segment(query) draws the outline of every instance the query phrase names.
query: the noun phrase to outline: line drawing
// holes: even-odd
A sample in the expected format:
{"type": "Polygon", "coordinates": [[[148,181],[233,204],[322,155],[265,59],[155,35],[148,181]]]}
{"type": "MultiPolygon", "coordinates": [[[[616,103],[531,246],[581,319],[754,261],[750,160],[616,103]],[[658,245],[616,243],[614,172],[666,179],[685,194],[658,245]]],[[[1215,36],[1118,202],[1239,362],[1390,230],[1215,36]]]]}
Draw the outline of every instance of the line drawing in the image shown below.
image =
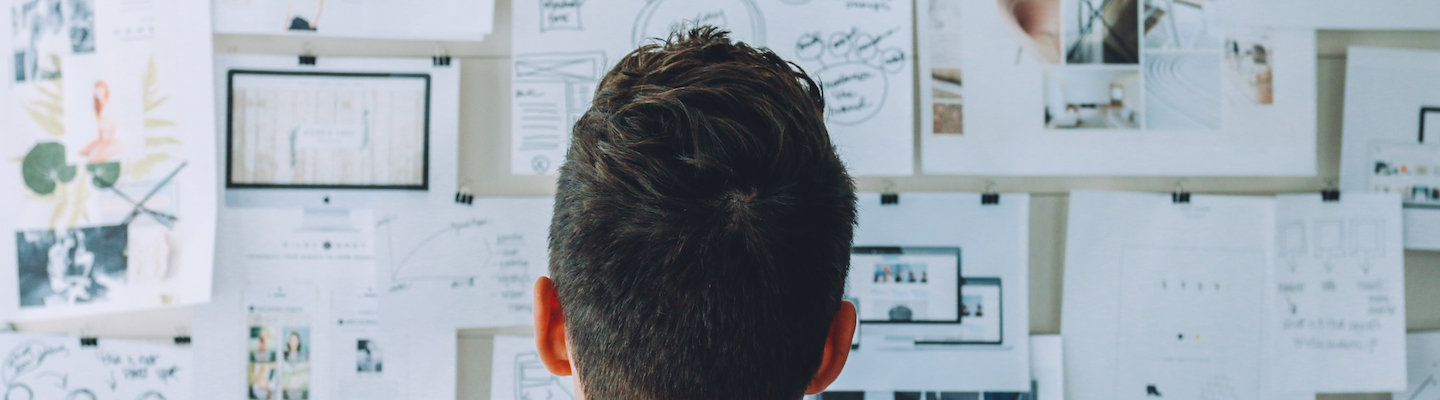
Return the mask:
{"type": "Polygon", "coordinates": [[[535,174],[545,174],[553,172],[559,157],[563,157],[563,150],[569,139],[573,125],[583,116],[591,104],[595,90],[608,65],[604,51],[522,54],[515,56],[513,90],[514,129],[518,132],[519,156],[530,156],[529,164],[535,174]]]}
{"type": "Polygon", "coordinates": [[[1321,258],[1343,258],[1346,254],[1346,245],[1344,224],[1344,220],[1317,220],[1314,232],[1315,236],[1315,256],[1321,258]]]}
{"type": "Polygon", "coordinates": [[[795,59],[817,66],[813,75],[822,87],[826,103],[826,118],[828,123],[852,126],[861,124],[873,118],[884,107],[889,90],[889,75],[898,74],[908,69],[909,56],[906,51],[894,46],[884,47],[886,40],[902,32],[899,26],[878,34],[867,32],[856,26],[847,30],[832,32],[827,35],[820,32],[811,32],[798,37],[795,44],[795,59]]]}
{"type": "Polygon", "coordinates": [[[586,0],[539,0],[540,12],[540,31],[544,32],[552,30],[584,30],[581,18],[583,5],[586,0]]]}
{"type": "Polygon", "coordinates": [[[632,29],[632,41],[635,46],[640,46],[652,39],[663,39],[673,32],[687,30],[692,27],[710,25],[729,31],[733,40],[746,43],[754,47],[764,47],[766,42],[766,29],[763,15],[753,0],[710,0],[701,2],[686,0],[648,0],[646,5],[639,14],[632,29]]]}
{"type": "MultiPolygon", "coordinates": [[[[445,261],[462,262],[470,266],[483,266],[488,264],[492,255],[490,245],[481,229],[490,223],[486,219],[471,219],[451,223],[441,229],[431,233],[397,258],[395,243],[397,239],[387,219],[381,222],[381,226],[386,232],[387,245],[390,250],[389,268],[392,282],[419,280],[450,280],[455,281],[472,280],[478,274],[467,274],[460,271],[445,271],[461,273],[443,273],[433,274],[437,255],[445,261]]],[[[437,266],[443,268],[448,266],[437,266]]]]}
{"type": "Polygon", "coordinates": [[[516,354],[514,368],[516,379],[516,391],[515,400],[575,400],[574,392],[565,386],[557,375],[550,374],[539,358],[538,353],[534,351],[516,354]]]}

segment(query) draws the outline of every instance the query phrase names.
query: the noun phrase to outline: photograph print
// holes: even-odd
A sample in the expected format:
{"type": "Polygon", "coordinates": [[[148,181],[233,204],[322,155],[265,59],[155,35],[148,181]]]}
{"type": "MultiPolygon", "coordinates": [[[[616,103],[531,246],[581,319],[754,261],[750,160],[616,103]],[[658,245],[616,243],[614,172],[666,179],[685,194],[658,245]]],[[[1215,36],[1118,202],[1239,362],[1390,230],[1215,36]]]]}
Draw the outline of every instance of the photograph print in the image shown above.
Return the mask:
{"type": "Polygon", "coordinates": [[[1132,68],[1057,67],[1047,70],[1044,75],[1044,118],[1047,129],[1106,129],[1129,130],[1139,129],[1142,119],[1140,72],[1132,68]]]}
{"type": "Polygon", "coordinates": [[[104,301],[111,288],[122,286],[126,283],[128,228],[120,225],[54,231],[50,230],[20,231],[16,232],[20,304],[22,308],[67,304],[80,304],[104,301]]]}
{"type": "Polygon", "coordinates": [[[1138,0],[1060,0],[1060,15],[1062,23],[1062,49],[1066,64],[1138,64],[1140,59],[1139,46],[1139,23],[1138,0]]]}

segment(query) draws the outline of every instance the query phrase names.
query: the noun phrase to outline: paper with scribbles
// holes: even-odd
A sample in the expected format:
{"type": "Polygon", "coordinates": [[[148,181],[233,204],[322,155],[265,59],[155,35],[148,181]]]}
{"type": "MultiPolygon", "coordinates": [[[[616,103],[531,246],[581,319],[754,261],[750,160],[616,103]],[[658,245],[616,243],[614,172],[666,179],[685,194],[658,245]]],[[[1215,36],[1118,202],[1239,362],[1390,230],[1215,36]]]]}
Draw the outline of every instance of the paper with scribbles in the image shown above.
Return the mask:
{"type": "Polygon", "coordinates": [[[172,345],[160,345],[102,338],[91,345],[82,344],[82,339],[74,337],[6,333],[0,335],[0,349],[6,352],[0,376],[7,399],[105,399],[174,400],[191,398],[191,350],[172,345]]]}

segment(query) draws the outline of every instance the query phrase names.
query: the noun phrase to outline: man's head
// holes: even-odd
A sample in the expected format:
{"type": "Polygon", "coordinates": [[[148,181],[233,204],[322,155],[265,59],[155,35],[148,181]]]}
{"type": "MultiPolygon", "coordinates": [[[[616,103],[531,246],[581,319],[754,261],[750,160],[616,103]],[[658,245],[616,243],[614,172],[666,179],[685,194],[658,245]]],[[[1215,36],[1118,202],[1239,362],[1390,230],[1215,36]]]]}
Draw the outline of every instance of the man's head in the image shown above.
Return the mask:
{"type": "Polygon", "coordinates": [[[550,279],[541,278],[536,287],[536,341],[548,368],[562,376],[575,371],[589,399],[792,399],[821,390],[837,376],[848,352],[855,322],[853,305],[842,301],[855,216],[854,186],[824,128],[821,88],[798,67],[770,52],[731,42],[724,32],[703,27],[633,51],[602,79],[591,109],[577,122],[566,162],[561,166],[550,238],[550,279]]]}

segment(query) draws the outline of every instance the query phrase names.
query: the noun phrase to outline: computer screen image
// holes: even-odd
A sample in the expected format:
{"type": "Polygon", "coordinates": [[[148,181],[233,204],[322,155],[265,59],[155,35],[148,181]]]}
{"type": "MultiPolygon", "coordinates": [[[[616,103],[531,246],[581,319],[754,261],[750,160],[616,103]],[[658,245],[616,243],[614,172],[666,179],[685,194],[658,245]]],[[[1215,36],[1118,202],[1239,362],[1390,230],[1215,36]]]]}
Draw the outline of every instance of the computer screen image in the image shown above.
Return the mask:
{"type": "Polygon", "coordinates": [[[228,76],[226,189],[344,189],[427,190],[429,186],[429,119],[430,75],[422,74],[230,70],[228,76]]]}
{"type": "Polygon", "coordinates": [[[855,247],[852,252],[848,296],[858,300],[857,309],[860,321],[866,323],[956,323],[961,321],[960,292],[960,253],[958,248],[932,247],[855,247]]]}
{"type": "Polygon", "coordinates": [[[1000,279],[985,277],[966,277],[961,288],[961,319],[959,341],[966,343],[986,343],[997,344],[1002,342],[1003,338],[1002,320],[1003,308],[1000,279]]]}

